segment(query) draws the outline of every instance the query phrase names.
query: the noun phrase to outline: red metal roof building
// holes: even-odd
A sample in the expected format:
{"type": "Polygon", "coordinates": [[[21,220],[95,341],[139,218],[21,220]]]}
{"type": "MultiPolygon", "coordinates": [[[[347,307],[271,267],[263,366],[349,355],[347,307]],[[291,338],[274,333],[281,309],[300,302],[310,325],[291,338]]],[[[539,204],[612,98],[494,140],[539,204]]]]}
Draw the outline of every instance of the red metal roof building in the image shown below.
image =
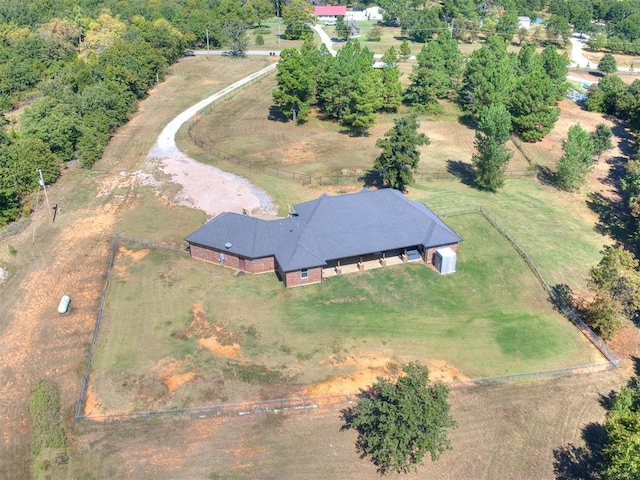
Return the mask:
{"type": "Polygon", "coordinates": [[[346,15],[346,6],[316,6],[314,10],[314,15],[317,17],[333,17],[342,16],[346,15]]]}

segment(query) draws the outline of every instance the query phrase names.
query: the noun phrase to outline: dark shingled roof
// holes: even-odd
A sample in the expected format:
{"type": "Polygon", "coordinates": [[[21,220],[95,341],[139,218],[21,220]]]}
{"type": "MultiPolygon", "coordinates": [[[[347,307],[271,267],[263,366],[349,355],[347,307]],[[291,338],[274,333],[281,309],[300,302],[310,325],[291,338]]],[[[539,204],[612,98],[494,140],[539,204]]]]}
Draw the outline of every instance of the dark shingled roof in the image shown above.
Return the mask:
{"type": "Polygon", "coordinates": [[[222,250],[248,258],[259,258],[273,255],[284,272],[325,265],[330,260],[420,245],[428,248],[458,243],[462,239],[423,204],[406,199],[399,191],[390,189],[374,190],[363,189],[360,193],[337,196],[324,195],[315,200],[295,205],[296,215],[289,218],[269,221],[232,213],[222,213],[186,238],[189,243],[222,250]]]}

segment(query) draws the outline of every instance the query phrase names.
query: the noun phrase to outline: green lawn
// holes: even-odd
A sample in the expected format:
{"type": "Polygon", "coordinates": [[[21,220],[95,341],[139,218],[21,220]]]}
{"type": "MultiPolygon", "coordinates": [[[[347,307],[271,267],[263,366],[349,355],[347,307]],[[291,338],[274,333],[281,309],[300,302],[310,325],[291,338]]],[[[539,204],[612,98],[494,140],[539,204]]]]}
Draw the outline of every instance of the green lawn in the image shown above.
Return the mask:
{"type": "Polygon", "coordinates": [[[534,179],[507,180],[505,188],[496,194],[482,192],[455,181],[441,181],[417,184],[410,188],[410,196],[425,203],[437,213],[474,204],[481,204],[497,217],[528,251],[538,266],[552,284],[565,283],[574,289],[585,291],[589,269],[600,261],[599,251],[608,240],[594,231],[594,216],[580,196],[561,193],[551,187],[542,185],[534,179]]]}
{"type": "Polygon", "coordinates": [[[591,363],[596,352],[568,321],[553,310],[542,287],[510,244],[478,213],[447,218],[447,222],[465,239],[460,246],[457,273],[442,277],[423,265],[413,264],[332,278],[321,284],[286,290],[273,274],[237,276],[233,271],[165,251],[149,250],[143,258],[125,254],[118,256],[93,366],[91,388],[107,411],[201,405],[209,402],[236,401],[294,394],[303,386],[353,372],[353,367],[331,365],[331,357],[355,358],[373,351],[396,361],[419,360],[443,360],[469,378],[546,370],[591,363]],[[196,338],[185,339],[175,333],[184,331],[193,319],[193,304],[201,302],[208,322],[224,325],[224,332],[240,344],[239,356],[232,359],[199,347],[196,338]],[[194,377],[170,394],[159,380],[160,371],[168,364],[176,365],[175,373],[193,373],[194,377]]]}

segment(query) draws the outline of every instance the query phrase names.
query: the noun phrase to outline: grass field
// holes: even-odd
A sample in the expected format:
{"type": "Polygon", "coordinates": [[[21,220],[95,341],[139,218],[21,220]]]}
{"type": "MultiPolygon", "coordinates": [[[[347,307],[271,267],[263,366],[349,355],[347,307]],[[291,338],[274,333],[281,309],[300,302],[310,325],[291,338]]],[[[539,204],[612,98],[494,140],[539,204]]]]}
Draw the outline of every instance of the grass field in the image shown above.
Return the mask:
{"type": "MultiPolygon", "coordinates": [[[[474,130],[459,122],[462,112],[454,105],[447,105],[444,114],[434,118],[427,117],[422,120],[421,130],[429,136],[431,144],[422,148],[418,174],[450,179],[419,182],[410,189],[410,194],[438,211],[473,204],[482,204],[497,215],[533,255],[539,265],[553,283],[564,283],[581,292],[585,292],[588,270],[599,261],[599,251],[608,240],[594,231],[595,217],[579,195],[562,193],[533,179],[508,179],[505,188],[497,194],[482,192],[448,175],[447,170],[467,170],[471,168],[470,156],[473,151],[474,130]]],[[[340,132],[336,124],[312,118],[307,125],[301,127],[268,118],[271,105],[270,90],[275,87],[275,80],[271,77],[237,94],[233,101],[219,104],[194,127],[193,132],[220,149],[256,163],[314,175],[360,175],[368,169],[379,152],[374,143],[392,126],[393,115],[381,115],[368,137],[350,137],[340,132]]],[[[359,188],[358,184],[333,187],[306,188],[297,183],[260,174],[217,159],[193,145],[183,129],[178,142],[184,150],[201,161],[214,164],[244,176],[274,195],[274,199],[282,207],[309,199],[328,190],[338,193],[359,188]]],[[[598,115],[583,111],[573,103],[564,102],[560,121],[548,137],[541,142],[522,146],[536,163],[553,169],[562,154],[560,143],[570,125],[579,122],[590,131],[603,119],[598,115]]],[[[515,153],[508,168],[512,172],[522,172],[531,167],[522,154],[510,144],[515,153]]]]}
{"type": "MultiPolygon", "coordinates": [[[[233,101],[219,104],[200,120],[191,131],[196,137],[205,139],[220,150],[260,165],[275,165],[297,172],[317,176],[358,175],[370,169],[380,150],[375,146],[376,140],[393,127],[393,119],[401,114],[380,114],[367,136],[359,137],[348,136],[339,124],[312,116],[307,124],[298,126],[281,118],[278,110],[273,104],[270,92],[276,87],[275,77],[271,76],[241,91],[233,101]]],[[[462,112],[456,105],[445,104],[443,113],[435,117],[427,115],[421,119],[421,130],[430,138],[430,145],[421,147],[421,160],[418,171],[419,175],[438,174],[446,175],[448,170],[471,165],[475,131],[459,122],[462,112]]],[[[525,158],[509,143],[515,155],[509,166],[509,172],[521,173],[530,168],[525,158]]]]}
{"type": "Polygon", "coordinates": [[[372,352],[385,361],[430,360],[444,361],[461,379],[555,369],[592,363],[597,355],[569,322],[554,311],[537,280],[509,243],[479,213],[450,217],[447,222],[465,239],[461,246],[457,273],[443,277],[422,265],[414,264],[328,279],[324,284],[286,290],[274,275],[237,276],[233,271],[191,259],[173,252],[123,245],[117,256],[97,351],[92,367],[92,391],[103,411],[114,411],[193,406],[214,402],[253,400],[298,394],[311,384],[321,384],[334,377],[354,374],[357,368],[346,360],[368,357],[372,352]]]}

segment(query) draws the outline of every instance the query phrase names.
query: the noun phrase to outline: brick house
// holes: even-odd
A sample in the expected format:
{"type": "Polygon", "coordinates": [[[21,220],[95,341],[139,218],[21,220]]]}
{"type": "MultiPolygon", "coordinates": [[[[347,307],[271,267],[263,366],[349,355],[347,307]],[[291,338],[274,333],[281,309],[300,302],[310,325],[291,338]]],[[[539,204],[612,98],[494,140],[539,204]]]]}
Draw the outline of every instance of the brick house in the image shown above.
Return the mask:
{"type": "Polygon", "coordinates": [[[336,196],[323,195],[318,199],[298,204],[287,219],[265,220],[233,213],[222,213],[185,238],[192,257],[251,273],[276,272],[287,287],[318,283],[331,276],[412,261],[420,261],[432,266],[436,252],[448,252],[447,273],[455,270],[455,257],[451,266],[451,251],[455,254],[461,238],[430,210],[421,203],[409,200],[399,191],[391,189],[372,190],[364,189],[358,193],[336,196]]]}

